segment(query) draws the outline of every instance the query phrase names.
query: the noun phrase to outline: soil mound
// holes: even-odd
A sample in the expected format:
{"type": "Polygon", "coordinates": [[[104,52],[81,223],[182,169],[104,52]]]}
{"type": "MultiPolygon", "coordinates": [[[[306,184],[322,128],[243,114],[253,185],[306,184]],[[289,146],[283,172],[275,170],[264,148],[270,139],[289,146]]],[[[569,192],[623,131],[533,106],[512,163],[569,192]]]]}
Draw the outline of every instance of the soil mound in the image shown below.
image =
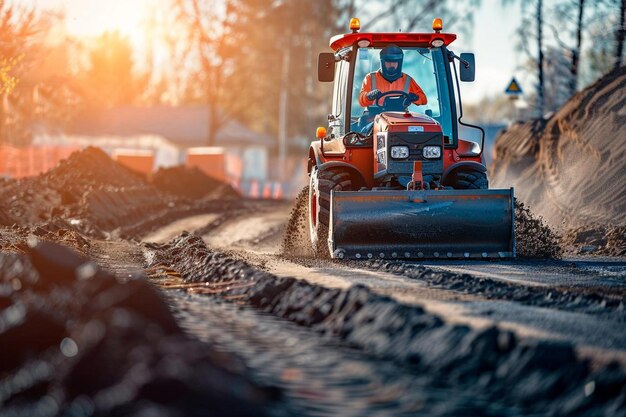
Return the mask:
{"type": "Polygon", "coordinates": [[[191,199],[199,199],[208,195],[213,198],[238,198],[241,196],[231,186],[206,175],[196,167],[191,168],[182,166],[176,166],[178,167],[164,168],[159,169],[154,176],[152,181],[155,187],[162,191],[184,198],[191,199]]]}
{"type": "Polygon", "coordinates": [[[563,250],[557,235],[544,223],[542,218],[535,216],[520,200],[515,199],[515,222],[516,252],[518,257],[523,258],[558,259],[562,257],[563,250]]]}
{"type": "Polygon", "coordinates": [[[592,225],[568,230],[564,236],[562,244],[568,252],[583,255],[591,253],[601,254],[609,256],[618,256],[622,257],[626,256],[626,226],[616,226],[592,225]]]}
{"type": "Polygon", "coordinates": [[[98,148],[90,147],[74,153],[67,159],[62,161],[53,169],[36,177],[6,182],[0,186],[0,225],[11,225],[30,226],[61,219],[74,223],[80,231],[96,235],[102,230],[109,230],[138,221],[148,213],[165,209],[170,200],[138,174],[113,161],[108,155],[98,148]]]}
{"type": "Polygon", "coordinates": [[[73,153],[68,159],[63,160],[54,168],[43,174],[41,180],[46,182],[49,187],[60,192],[67,196],[68,200],[64,200],[64,203],[78,200],[81,194],[93,188],[97,188],[105,185],[109,187],[139,187],[148,185],[145,178],[133,171],[114,161],[101,149],[93,147],[89,147],[81,151],[73,153]]]}
{"type": "Polygon", "coordinates": [[[235,357],[191,338],[182,332],[161,296],[145,279],[134,279],[123,282],[99,269],[82,257],[59,245],[43,242],[29,248],[27,256],[0,252],[0,344],[2,351],[0,358],[0,405],[1,415],[118,415],[201,416],[205,415],[228,416],[266,415],[265,407],[279,394],[276,389],[259,387],[252,382],[244,365],[235,357]]]}
{"type": "Polygon", "coordinates": [[[0,226],[35,227],[52,222],[63,221],[72,225],[72,229],[87,235],[102,238],[114,236],[137,236],[159,225],[182,216],[218,210],[224,211],[238,204],[240,197],[232,187],[205,175],[198,170],[179,167],[158,171],[154,183],[150,183],[142,176],[112,160],[108,155],[98,148],[90,147],[73,154],[50,171],[35,177],[16,180],[0,180],[0,226]]]}
{"type": "MultiPolygon", "coordinates": [[[[571,229],[582,231],[588,229],[600,233],[607,227],[626,227],[626,139],[626,67],[622,66],[571,98],[557,113],[547,120],[536,120],[511,126],[496,139],[491,177],[493,187],[516,187],[516,196],[551,225],[566,232],[571,229]]],[[[623,246],[617,252],[625,250],[623,246]]],[[[599,250],[603,245],[596,245],[599,250]]]]}

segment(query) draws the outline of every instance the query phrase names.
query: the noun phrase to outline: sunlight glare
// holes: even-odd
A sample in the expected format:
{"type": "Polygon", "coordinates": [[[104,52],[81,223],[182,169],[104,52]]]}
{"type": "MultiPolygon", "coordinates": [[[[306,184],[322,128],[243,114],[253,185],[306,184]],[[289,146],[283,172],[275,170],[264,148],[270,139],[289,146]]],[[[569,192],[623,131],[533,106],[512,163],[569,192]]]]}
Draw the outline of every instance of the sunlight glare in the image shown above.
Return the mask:
{"type": "Polygon", "coordinates": [[[116,31],[128,38],[134,45],[141,47],[145,43],[146,33],[146,24],[150,17],[151,7],[157,4],[159,0],[109,0],[105,1],[97,0],[30,0],[31,4],[57,10],[64,12],[67,29],[70,34],[85,37],[94,37],[108,31],[116,31]]]}

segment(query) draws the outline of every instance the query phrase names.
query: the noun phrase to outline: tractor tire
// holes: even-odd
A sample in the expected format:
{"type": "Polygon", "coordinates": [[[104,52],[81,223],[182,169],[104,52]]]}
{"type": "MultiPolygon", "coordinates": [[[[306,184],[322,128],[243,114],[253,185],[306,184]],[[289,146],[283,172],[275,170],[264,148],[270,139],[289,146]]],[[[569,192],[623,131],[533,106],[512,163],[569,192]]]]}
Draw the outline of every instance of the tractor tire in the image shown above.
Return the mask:
{"type": "Polygon", "coordinates": [[[330,249],[328,241],[328,235],[330,219],[330,201],[331,191],[352,191],[352,181],[350,176],[346,171],[328,170],[320,170],[313,168],[310,175],[308,212],[310,239],[312,246],[313,252],[316,258],[330,258],[330,249]]]}
{"type": "Polygon", "coordinates": [[[487,174],[476,169],[467,169],[463,170],[458,170],[453,172],[446,178],[445,185],[453,187],[455,189],[488,189],[489,184],[488,183],[487,174]]]}

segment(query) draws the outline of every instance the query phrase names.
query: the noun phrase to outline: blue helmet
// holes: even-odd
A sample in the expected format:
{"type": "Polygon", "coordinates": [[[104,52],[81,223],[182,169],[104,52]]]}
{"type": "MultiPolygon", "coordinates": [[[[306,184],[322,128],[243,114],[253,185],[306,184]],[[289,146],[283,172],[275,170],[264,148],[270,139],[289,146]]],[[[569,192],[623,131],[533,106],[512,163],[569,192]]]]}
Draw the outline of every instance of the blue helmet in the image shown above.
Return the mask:
{"type": "Polygon", "coordinates": [[[381,69],[382,74],[385,79],[392,82],[402,77],[402,73],[403,51],[399,47],[395,45],[389,45],[384,48],[380,51],[381,69]],[[396,68],[386,68],[385,62],[397,62],[398,64],[396,68]]]}

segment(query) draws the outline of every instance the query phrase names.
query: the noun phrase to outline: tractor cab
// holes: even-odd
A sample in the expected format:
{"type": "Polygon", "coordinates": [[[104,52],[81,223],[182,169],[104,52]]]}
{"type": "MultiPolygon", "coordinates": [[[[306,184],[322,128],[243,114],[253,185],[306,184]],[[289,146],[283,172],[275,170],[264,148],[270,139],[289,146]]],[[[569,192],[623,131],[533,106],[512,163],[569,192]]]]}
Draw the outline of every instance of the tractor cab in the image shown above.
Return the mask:
{"type": "MultiPolygon", "coordinates": [[[[330,46],[336,52],[320,54],[319,71],[319,81],[334,81],[333,95],[328,134],[330,138],[343,138],[348,132],[371,137],[372,130],[375,117],[387,112],[398,112],[426,116],[429,123],[435,123],[441,128],[444,145],[448,148],[457,148],[458,143],[456,83],[454,60],[455,55],[448,50],[447,46],[457,37],[453,34],[441,33],[442,24],[439,18],[433,24],[434,33],[383,33],[371,34],[358,32],[361,23],[351,22],[352,33],[335,36],[331,39],[330,46]],[[422,89],[427,101],[425,105],[416,105],[407,98],[407,86],[402,86],[396,91],[388,91],[373,104],[365,107],[359,103],[359,97],[366,75],[372,76],[381,69],[380,51],[388,45],[395,45],[403,50],[402,72],[414,80],[422,89]]],[[[461,81],[474,81],[474,54],[461,54],[461,81]]]]}

